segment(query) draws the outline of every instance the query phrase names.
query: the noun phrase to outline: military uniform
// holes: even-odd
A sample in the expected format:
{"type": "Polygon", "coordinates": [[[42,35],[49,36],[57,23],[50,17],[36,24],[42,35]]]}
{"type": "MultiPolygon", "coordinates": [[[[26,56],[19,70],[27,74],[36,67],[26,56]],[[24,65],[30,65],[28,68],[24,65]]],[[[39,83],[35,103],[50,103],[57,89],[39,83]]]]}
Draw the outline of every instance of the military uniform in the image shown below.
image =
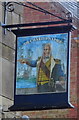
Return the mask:
{"type": "Polygon", "coordinates": [[[44,63],[42,59],[40,58],[37,63],[37,68],[38,74],[37,81],[38,91],[41,92],[54,92],[55,90],[55,82],[59,80],[59,77],[64,75],[64,74],[61,68],[61,61],[59,59],[55,59],[52,57],[51,57],[47,60],[48,61],[44,63]]]}
{"type": "Polygon", "coordinates": [[[32,67],[37,67],[37,86],[38,92],[54,92],[55,90],[55,86],[56,88],[55,83],[55,82],[60,80],[58,79],[62,76],[64,76],[64,74],[61,68],[61,61],[59,59],[55,59],[51,56],[52,57],[49,57],[46,61],[45,63],[44,61],[40,56],[37,61],[29,61],[29,65],[32,67]]]}

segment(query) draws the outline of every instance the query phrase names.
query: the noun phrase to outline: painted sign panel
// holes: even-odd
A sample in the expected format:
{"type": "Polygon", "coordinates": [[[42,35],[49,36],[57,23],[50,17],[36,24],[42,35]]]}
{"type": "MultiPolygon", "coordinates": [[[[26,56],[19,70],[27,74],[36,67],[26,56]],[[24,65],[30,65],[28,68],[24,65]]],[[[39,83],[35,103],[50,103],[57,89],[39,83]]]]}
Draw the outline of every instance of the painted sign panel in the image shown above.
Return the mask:
{"type": "Polygon", "coordinates": [[[15,111],[37,110],[43,110],[55,108],[57,109],[62,108],[70,108],[74,107],[70,104],[69,97],[70,88],[69,90],[70,84],[70,31],[72,27],[71,25],[63,25],[65,26],[45,27],[36,28],[22,29],[16,29],[11,31],[16,35],[16,43],[15,62],[15,68],[14,97],[14,105],[10,107],[10,110],[15,111]]]}
{"type": "Polygon", "coordinates": [[[55,93],[66,92],[67,90],[67,56],[68,50],[67,46],[68,42],[68,33],[62,33],[60,34],[55,34],[43,35],[18,37],[17,40],[17,59],[16,76],[16,95],[23,95],[34,94],[51,93],[55,93]]]}

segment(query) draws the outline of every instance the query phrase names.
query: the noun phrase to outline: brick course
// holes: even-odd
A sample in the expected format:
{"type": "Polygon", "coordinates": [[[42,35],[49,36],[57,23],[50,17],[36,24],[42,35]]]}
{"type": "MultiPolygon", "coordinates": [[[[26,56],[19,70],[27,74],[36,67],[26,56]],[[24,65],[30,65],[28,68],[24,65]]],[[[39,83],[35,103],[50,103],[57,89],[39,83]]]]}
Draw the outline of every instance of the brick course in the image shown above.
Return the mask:
{"type": "MultiPolygon", "coordinates": [[[[78,112],[77,107],[77,66],[78,56],[78,52],[79,48],[78,45],[74,39],[74,37],[77,37],[78,31],[76,30],[72,32],[71,41],[71,52],[70,73],[70,99],[71,103],[76,107],[72,109],[68,109],[58,110],[59,109],[53,110],[54,109],[50,110],[46,110],[36,111],[32,111],[22,112],[22,115],[27,115],[32,118],[77,118],[77,110],[78,112]]],[[[24,21],[25,23],[36,22],[50,21],[59,20],[58,18],[57,20],[57,18],[50,15],[47,15],[43,13],[36,11],[33,10],[28,8],[24,8],[24,21]]],[[[64,13],[59,13],[58,9],[57,12],[56,10],[57,8],[54,7],[51,8],[52,5],[49,3],[34,3],[37,5],[50,11],[55,14],[59,16],[63,16],[62,14],[64,13]]],[[[59,6],[58,8],[59,9],[59,6]]],[[[79,89],[78,90],[79,92],[79,89]]]]}

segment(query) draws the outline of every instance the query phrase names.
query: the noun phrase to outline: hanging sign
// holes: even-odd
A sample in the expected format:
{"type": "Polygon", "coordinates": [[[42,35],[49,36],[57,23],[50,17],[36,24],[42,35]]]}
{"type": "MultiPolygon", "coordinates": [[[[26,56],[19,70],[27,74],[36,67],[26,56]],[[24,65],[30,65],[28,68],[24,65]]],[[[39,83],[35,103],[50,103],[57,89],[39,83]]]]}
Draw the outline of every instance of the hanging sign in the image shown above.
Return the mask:
{"type": "Polygon", "coordinates": [[[69,90],[70,85],[69,80],[70,82],[69,74],[70,68],[69,70],[70,58],[70,40],[69,40],[71,25],[67,26],[48,27],[40,28],[23,29],[19,30],[13,30],[14,35],[15,34],[17,38],[16,43],[16,56],[15,75],[15,87],[14,100],[14,104],[11,108],[10,106],[10,110],[38,110],[42,109],[61,108],[66,108],[71,107],[69,100],[69,96],[70,88],[69,90]]]}

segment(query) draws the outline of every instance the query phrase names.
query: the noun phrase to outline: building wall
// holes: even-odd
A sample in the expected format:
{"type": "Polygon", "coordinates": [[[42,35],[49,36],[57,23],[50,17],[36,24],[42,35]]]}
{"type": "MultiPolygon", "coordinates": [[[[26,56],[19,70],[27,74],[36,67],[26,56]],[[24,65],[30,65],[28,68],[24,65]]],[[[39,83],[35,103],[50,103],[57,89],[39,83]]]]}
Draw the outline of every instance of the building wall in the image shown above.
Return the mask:
{"type": "MultiPolygon", "coordinates": [[[[14,36],[12,32],[8,29],[7,30],[2,28],[1,26],[0,29],[0,110],[1,108],[0,116],[2,112],[3,117],[6,117],[4,116],[8,114],[3,112],[6,111],[8,111],[8,109],[12,104],[13,106],[14,94],[14,74],[15,58],[15,48],[16,36],[14,36]]],[[[18,7],[17,5],[18,9],[19,12],[15,13],[17,12],[12,13],[7,11],[4,11],[4,3],[1,3],[0,1],[0,22],[2,23],[9,24],[13,24],[22,22],[22,17],[19,15],[23,13],[20,12],[23,11],[22,8],[20,11],[19,5],[18,7]]],[[[14,114],[15,113],[11,113],[9,114],[13,114],[9,116],[13,116],[14,114]]]]}
{"type": "MultiPolygon", "coordinates": [[[[14,92],[14,66],[15,48],[15,43],[16,39],[14,35],[9,31],[6,30],[4,35],[4,31],[0,26],[0,59],[0,63],[2,67],[1,69],[0,67],[0,73],[2,77],[0,80],[0,93],[1,95],[0,104],[4,105],[3,106],[4,111],[8,109],[7,108],[13,104],[14,95],[13,90],[14,92]],[[2,98],[2,102],[1,100],[2,98]]],[[[70,69],[70,99],[71,103],[75,106],[73,109],[53,109],[49,110],[33,111],[25,111],[17,112],[17,111],[12,113],[10,112],[8,113],[4,112],[4,116],[7,118],[14,116],[21,117],[19,116],[25,115],[29,116],[31,118],[77,118],[77,82],[77,59],[78,59],[77,55],[77,51],[79,46],[75,39],[77,36],[78,38],[78,32],[79,31],[75,30],[71,32],[71,57],[70,62],[71,60],[70,69]]],[[[21,8],[23,7],[16,5],[18,6],[14,8],[19,8],[14,10],[16,11],[12,12],[14,13],[7,12],[6,20],[6,24],[21,23],[41,22],[51,21],[58,20],[60,20],[59,19],[47,14],[42,13],[28,8],[21,8]],[[16,14],[17,13],[19,14],[16,14]]],[[[65,13],[61,11],[61,6],[54,6],[54,4],[52,3],[45,3],[41,2],[39,3],[34,3],[37,5],[45,9],[46,9],[55,14],[62,17],[66,17],[65,13]]],[[[4,9],[3,9],[2,5],[0,5],[0,9],[1,13],[4,13],[4,9]]],[[[0,17],[0,21],[2,21],[3,23],[4,14],[2,14],[0,17]],[[1,17],[2,15],[3,17],[1,17]]],[[[66,10],[62,8],[65,12],[66,10]]]]}
{"type": "MultiPolygon", "coordinates": [[[[2,112],[2,28],[0,26],[0,113],[2,112]]],[[[2,7],[0,4],[0,12],[2,8],[2,7]]],[[[0,16],[0,21],[2,21],[2,18],[0,16]]],[[[0,117],[1,119],[2,115],[2,114],[0,114],[0,117]]],[[[2,14],[1,13],[1,15],[2,15],[2,14]]]]}
{"type": "MultiPolygon", "coordinates": [[[[53,110],[37,111],[26,112],[22,112],[22,115],[26,115],[25,114],[29,116],[29,117],[38,118],[76,118],[77,116],[77,58],[78,60],[77,56],[77,52],[78,44],[75,40],[76,37],[78,37],[78,32],[79,31],[75,30],[71,32],[71,51],[70,66],[70,101],[72,104],[73,106],[74,104],[74,109],[69,109],[57,110],[59,109],[53,110]]],[[[37,11],[31,10],[29,12],[29,8],[25,8],[24,11],[24,21],[27,22],[37,22],[50,21],[59,20],[59,19],[50,15],[42,13],[37,11]],[[28,17],[25,16],[27,15],[28,17]]],[[[37,5],[45,9],[46,9],[52,13],[54,13],[56,15],[60,16],[64,18],[66,18],[66,13],[69,12],[60,5],[56,3],[52,4],[54,3],[46,3],[42,2],[44,3],[34,3],[37,5]]],[[[74,20],[73,25],[77,26],[76,21],[75,22],[74,20]]]]}

